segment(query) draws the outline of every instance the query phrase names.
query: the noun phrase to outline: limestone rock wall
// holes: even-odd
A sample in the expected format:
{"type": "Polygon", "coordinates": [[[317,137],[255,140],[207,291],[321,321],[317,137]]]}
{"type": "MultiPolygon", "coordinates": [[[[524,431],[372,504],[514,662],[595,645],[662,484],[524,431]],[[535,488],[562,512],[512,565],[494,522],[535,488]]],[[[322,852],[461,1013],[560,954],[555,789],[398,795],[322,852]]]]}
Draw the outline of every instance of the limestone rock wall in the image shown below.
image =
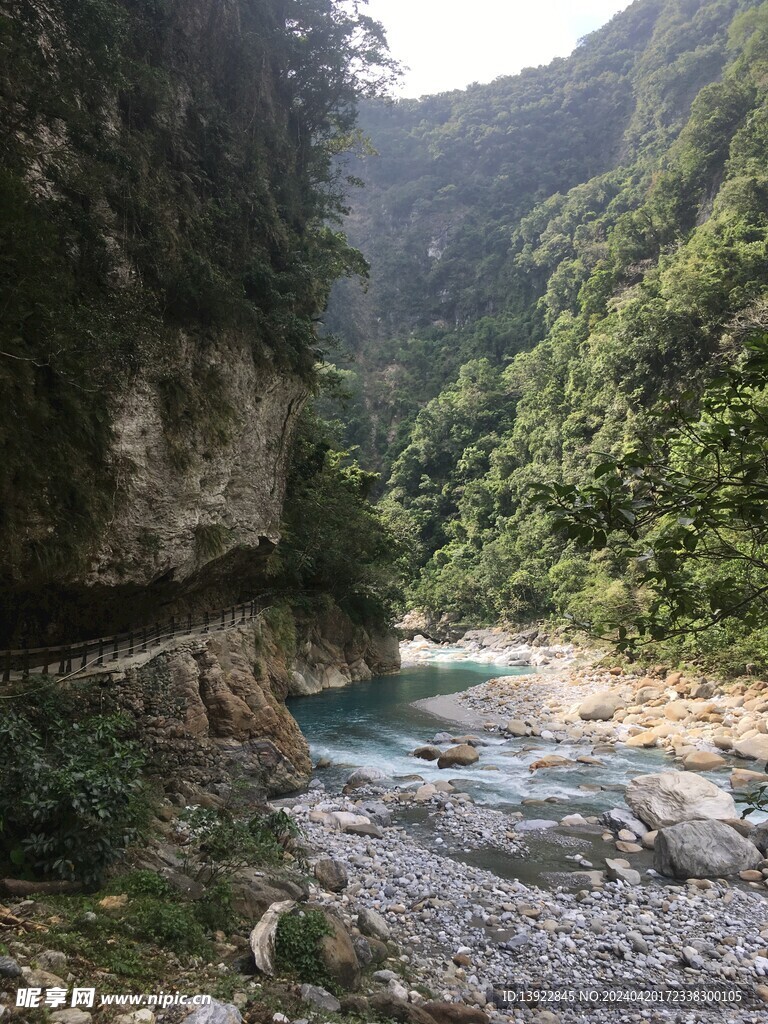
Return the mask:
{"type": "Polygon", "coordinates": [[[84,702],[104,712],[125,711],[135,722],[135,734],[148,753],[150,774],[173,789],[179,780],[224,795],[236,779],[251,789],[255,797],[281,795],[304,787],[312,774],[308,743],[284,702],[289,695],[308,694],[399,669],[399,650],[394,633],[368,631],[356,625],[334,606],[327,613],[296,623],[296,649],[287,649],[281,633],[270,626],[268,619],[189,640],[132,667],[91,678],[94,684],[82,688],[84,702]]]}
{"type": "Polygon", "coordinates": [[[187,642],[139,666],[100,679],[99,692],[90,695],[104,707],[127,712],[136,720],[136,735],[150,755],[150,773],[168,785],[177,779],[224,794],[236,778],[252,789],[255,795],[277,795],[299,789],[309,780],[311,769],[308,744],[283,702],[287,692],[288,669],[280,651],[275,648],[267,631],[251,625],[187,642]]]}
{"type": "MultiPolygon", "coordinates": [[[[199,573],[204,566],[236,550],[242,554],[277,543],[293,427],[307,397],[307,386],[296,377],[258,364],[247,338],[221,334],[215,346],[206,345],[205,363],[221,383],[221,402],[227,404],[227,421],[214,440],[204,422],[181,427],[175,437],[162,415],[162,398],[153,382],[139,380],[115,410],[113,458],[124,491],[95,551],[86,583],[110,587],[147,586],[159,580],[180,584],[199,573]],[[183,450],[184,462],[179,464],[178,451],[183,450]]],[[[201,361],[200,343],[188,337],[180,345],[180,366],[201,361]]]]}
{"type": "Polygon", "coordinates": [[[294,696],[315,694],[325,689],[343,687],[355,682],[368,680],[377,675],[384,675],[399,671],[400,657],[398,639],[393,631],[357,625],[336,606],[331,606],[322,614],[307,621],[297,623],[297,651],[290,676],[289,693],[294,696]]]}

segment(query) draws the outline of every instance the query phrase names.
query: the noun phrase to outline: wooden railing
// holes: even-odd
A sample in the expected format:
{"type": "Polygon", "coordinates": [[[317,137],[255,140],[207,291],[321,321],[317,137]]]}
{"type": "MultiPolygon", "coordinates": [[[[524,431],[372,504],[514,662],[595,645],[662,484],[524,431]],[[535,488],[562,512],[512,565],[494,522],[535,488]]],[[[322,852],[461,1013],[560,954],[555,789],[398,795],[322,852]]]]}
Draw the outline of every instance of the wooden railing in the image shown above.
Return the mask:
{"type": "Polygon", "coordinates": [[[26,679],[32,674],[60,677],[76,675],[88,670],[112,665],[145,653],[169,640],[180,639],[186,636],[203,635],[245,624],[262,615],[266,609],[253,600],[208,613],[200,619],[194,621],[191,614],[182,619],[172,618],[166,623],[156,622],[125,633],[68,644],[0,651],[0,665],[2,669],[2,681],[6,683],[16,676],[26,679]]]}

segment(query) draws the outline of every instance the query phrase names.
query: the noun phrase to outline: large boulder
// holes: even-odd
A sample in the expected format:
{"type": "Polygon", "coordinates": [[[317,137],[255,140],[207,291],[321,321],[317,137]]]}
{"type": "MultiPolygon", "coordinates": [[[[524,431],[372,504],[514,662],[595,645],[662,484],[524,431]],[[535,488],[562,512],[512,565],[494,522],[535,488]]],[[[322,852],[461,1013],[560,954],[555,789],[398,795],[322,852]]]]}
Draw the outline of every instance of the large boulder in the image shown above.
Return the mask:
{"type": "Polygon", "coordinates": [[[358,788],[384,781],[387,777],[385,772],[373,766],[364,766],[352,772],[346,781],[346,786],[352,788],[358,788]]]}
{"type": "Polygon", "coordinates": [[[386,921],[382,915],[373,909],[368,908],[364,908],[358,913],[357,923],[362,934],[370,938],[374,938],[384,942],[388,941],[390,937],[390,930],[386,921]]]}
{"type": "Polygon", "coordinates": [[[751,833],[750,838],[751,840],[765,857],[768,857],[768,821],[759,824],[751,833]]]}
{"type": "Polygon", "coordinates": [[[719,878],[737,874],[741,871],[754,868],[762,862],[763,857],[755,844],[739,835],[737,831],[721,821],[709,820],[705,821],[687,821],[661,829],[656,839],[654,850],[654,867],[660,874],[676,878],[719,878]]]}
{"type": "Polygon", "coordinates": [[[475,747],[467,743],[462,743],[443,752],[438,760],[438,768],[442,769],[460,766],[468,766],[478,761],[479,755],[475,747]]]}
{"type": "Polygon", "coordinates": [[[328,891],[337,893],[342,891],[348,885],[348,876],[345,864],[336,858],[325,857],[316,862],[314,868],[314,875],[320,885],[328,891]]]}
{"type": "Polygon", "coordinates": [[[325,911],[324,916],[331,933],[322,937],[319,945],[321,958],[329,977],[346,991],[355,991],[360,986],[360,966],[352,940],[341,920],[333,914],[325,911]]]}
{"type": "Polygon", "coordinates": [[[579,707],[579,717],[586,721],[607,721],[612,719],[618,709],[626,706],[626,702],[620,693],[613,691],[605,691],[591,695],[579,707]]]}
{"type": "Polygon", "coordinates": [[[646,824],[651,831],[688,821],[738,818],[738,813],[732,796],[708,780],[692,772],[669,772],[638,776],[629,782],[624,796],[632,812],[646,824]]]}

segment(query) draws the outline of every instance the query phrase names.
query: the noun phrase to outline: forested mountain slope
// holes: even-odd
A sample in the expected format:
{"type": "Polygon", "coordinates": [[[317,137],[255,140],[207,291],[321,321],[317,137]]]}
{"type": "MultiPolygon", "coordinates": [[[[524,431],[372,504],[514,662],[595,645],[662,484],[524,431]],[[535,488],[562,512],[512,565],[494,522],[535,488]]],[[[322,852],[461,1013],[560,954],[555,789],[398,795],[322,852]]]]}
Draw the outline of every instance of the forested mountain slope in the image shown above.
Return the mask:
{"type": "MultiPolygon", "coordinates": [[[[385,503],[410,550],[418,575],[411,601],[476,619],[521,618],[558,609],[597,625],[634,615],[644,599],[630,566],[605,550],[588,555],[562,539],[529,491],[538,480],[582,481],[604,452],[617,452],[655,431],[657,401],[686,389],[695,397],[723,365],[738,363],[744,341],[765,331],[768,206],[768,4],[742,0],[639,0],[562,61],[459,93],[366,109],[366,120],[378,157],[366,158],[358,172],[369,181],[347,223],[372,265],[368,295],[348,283],[335,296],[328,322],[357,355],[349,379],[360,390],[352,436],[383,463],[388,479],[385,503]]],[[[746,637],[730,637],[735,662],[754,655],[755,623],[746,637]]],[[[699,587],[717,590],[729,568],[714,562],[699,587]]],[[[723,645],[716,632],[693,645],[723,645]]]]}

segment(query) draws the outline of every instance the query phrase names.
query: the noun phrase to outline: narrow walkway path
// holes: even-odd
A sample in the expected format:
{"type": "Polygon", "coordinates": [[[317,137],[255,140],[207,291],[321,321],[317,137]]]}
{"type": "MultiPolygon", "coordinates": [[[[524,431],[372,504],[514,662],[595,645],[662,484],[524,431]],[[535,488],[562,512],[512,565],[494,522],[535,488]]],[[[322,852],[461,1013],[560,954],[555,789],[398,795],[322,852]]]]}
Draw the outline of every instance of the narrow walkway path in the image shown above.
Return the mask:
{"type": "Polygon", "coordinates": [[[52,676],[64,679],[87,673],[110,671],[125,663],[149,655],[153,656],[173,642],[243,625],[263,615],[267,608],[254,600],[203,614],[202,619],[194,620],[191,615],[179,620],[172,618],[165,624],[144,625],[135,630],[111,636],[78,641],[73,643],[30,649],[0,651],[0,664],[2,668],[2,682],[7,683],[35,675],[52,676]]]}

